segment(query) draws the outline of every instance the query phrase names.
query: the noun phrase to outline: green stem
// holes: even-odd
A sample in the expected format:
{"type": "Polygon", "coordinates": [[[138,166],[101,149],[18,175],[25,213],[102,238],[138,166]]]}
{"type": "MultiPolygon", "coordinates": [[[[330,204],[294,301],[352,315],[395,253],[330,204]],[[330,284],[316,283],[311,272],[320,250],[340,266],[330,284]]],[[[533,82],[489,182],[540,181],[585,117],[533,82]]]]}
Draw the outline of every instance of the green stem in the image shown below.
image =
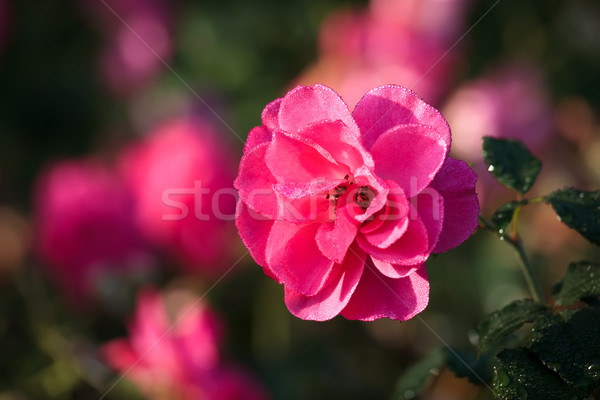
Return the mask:
{"type": "Polygon", "coordinates": [[[528,258],[524,248],[522,242],[518,236],[512,237],[504,233],[500,233],[492,222],[480,215],[479,220],[483,227],[489,230],[499,236],[501,240],[508,242],[517,252],[521,261],[520,268],[533,298],[536,302],[545,303],[542,289],[538,279],[534,272],[532,265],[528,258]]]}

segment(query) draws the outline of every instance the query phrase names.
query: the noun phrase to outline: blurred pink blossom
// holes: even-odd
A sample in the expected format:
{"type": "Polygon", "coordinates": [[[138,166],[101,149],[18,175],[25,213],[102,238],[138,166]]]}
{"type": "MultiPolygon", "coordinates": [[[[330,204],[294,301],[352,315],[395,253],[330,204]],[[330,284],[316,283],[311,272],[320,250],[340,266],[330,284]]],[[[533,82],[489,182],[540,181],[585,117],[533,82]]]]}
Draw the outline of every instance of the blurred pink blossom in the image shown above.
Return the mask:
{"type": "Polygon", "coordinates": [[[550,139],[553,132],[553,118],[548,96],[539,71],[531,66],[520,64],[512,64],[504,67],[488,75],[462,85],[451,95],[444,108],[444,114],[448,120],[453,132],[453,140],[452,155],[473,163],[473,167],[480,177],[477,183],[477,190],[480,196],[480,200],[487,212],[491,211],[506,201],[512,199],[512,194],[499,185],[487,170],[482,158],[482,136],[513,138],[523,141],[532,153],[539,156],[546,142],[550,139]]]}
{"type": "Polygon", "coordinates": [[[513,64],[500,69],[487,76],[462,84],[450,97],[444,108],[444,114],[449,122],[453,132],[453,152],[456,156],[472,162],[481,160],[482,136],[488,136],[520,139],[532,152],[538,150],[550,136],[553,131],[553,118],[548,96],[539,71],[530,66],[518,64],[513,64]]]}
{"type": "Polygon", "coordinates": [[[189,298],[185,292],[180,296],[171,292],[174,309],[170,319],[165,302],[171,299],[154,290],[148,289],[140,293],[134,318],[129,325],[129,338],[114,340],[103,347],[101,351],[110,366],[121,373],[127,373],[126,377],[136,384],[150,400],[198,400],[262,400],[268,398],[265,391],[250,373],[222,361],[219,356],[219,348],[222,328],[216,317],[206,304],[189,298]]]}
{"type": "Polygon", "coordinates": [[[218,274],[231,265],[237,243],[234,222],[237,193],[233,188],[234,168],[236,157],[226,141],[219,137],[212,126],[199,119],[180,119],[167,122],[159,126],[146,137],[124,151],[121,161],[122,172],[135,200],[137,224],[147,239],[159,248],[178,260],[190,271],[200,271],[206,274],[218,274]]]}
{"type": "Polygon", "coordinates": [[[269,275],[285,286],[285,303],[291,313],[300,318],[311,320],[328,320],[339,314],[347,318],[369,321],[385,317],[400,320],[410,319],[426,307],[430,295],[425,262],[431,253],[440,253],[457,246],[469,237],[477,225],[479,207],[474,188],[477,177],[466,163],[448,157],[451,139],[448,124],[438,111],[417,97],[415,93],[399,86],[389,85],[370,90],[351,113],[339,95],[323,84],[309,87],[299,86],[267,105],[262,114],[262,126],[254,128],[249,135],[235,184],[241,196],[236,220],[240,235],[256,261],[269,275]]]}
{"type": "Polygon", "coordinates": [[[162,60],[168,63],[173,51],[170,3],[164,0],[107,0],[103,2],[95,0],[81,0],[88,13],[95,21],[105,36],[105,42],[100,62],[102,75],[111,90],[118,95],[126,95],[137,92],[155,79],[164,67],[162,60]]]}
{"type": "Polygon", "coordinates": [[[121,274],[129,268],[137,267],[141,258],[144,254],[143,243],[134,223],[132,205],[126,189],[110,170],[98,160],[79,160],[61,161],[47,169],[39,179],[35,192],[35,224],[38,253],[40,257],[73,299],[88,299],[92,291],[99,289],[95,286],[104,274],[121,274]]]}
{"type": "Polygon", "coordinates": [[[457,60],[456,51],[445,53],[459,36],[468,2],[464,0],[402,0],[373,0],[368,10],[356,12],[352,11],[340,11],[329,16],[322,26],[319,41],[320,54],[317,62],[311,66],[296,80],[297,84],[323,83],[335,89],[351,107],[357,104],[363,94],[370,88],[392,83],[416,89],[425,100],[434,104],[440,100],[449,86],[457,60]]]}

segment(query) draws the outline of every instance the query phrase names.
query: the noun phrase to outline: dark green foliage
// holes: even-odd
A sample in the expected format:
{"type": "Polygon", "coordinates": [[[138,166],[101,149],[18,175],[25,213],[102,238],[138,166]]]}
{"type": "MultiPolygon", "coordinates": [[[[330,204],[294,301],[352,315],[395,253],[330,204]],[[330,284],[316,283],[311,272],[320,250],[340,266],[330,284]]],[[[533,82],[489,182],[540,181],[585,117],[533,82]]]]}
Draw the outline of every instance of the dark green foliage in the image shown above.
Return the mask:
{"type": "Polygon", "coordinates": [[[575,400],[581,398],[576,392],[560,379],[560,377],[548,369],[533,355],[525,347],[515,349],[506,349],[500,352],[497,357],[492,385],[495,394],[499,399],[506,400],[524,399],[531,400],[575,400]]]}
{"type": "Polygon", "coordinates": [[[478,327],[479,335],[478,350],[481,351],[490,343],[518,330],[525,322],[532,322],[538,318],[548,313],[548,309],[544,305],[537,303],[530,299],[514,301],[499,311],[493,312],[484,317],[478,327]]]}
{"type": "Polygon", "coordinates": [[[565,306],[570,305],[580,299],[588,297],[595,297],[600,296],[600,265],[594,263],[583,261],[569,264],[567,272],[555,297],[557,304],[565,306]]]}
{"type": "Polygon", "coordinates": [[[495,212],[492,218],[492,221],[500,233],[503,234],[512,220],[515,212],[519,206],[520,206],[526,203],[523,201],[510,201],[499,208],[495,212]]]}
{"type": "Polygon", "coordinates": [[[600,245],[600,191],[587,192],[572,188],[565,188],[554,192],[547,197],[546,201],[552,205],[562,222],[579,233],[592,243],[600,245]]]}
{"type": "Polygon", "coordinates": [[[446,358],[446,352],[444,348],[440,347],[436,347],[422,360],[407,370],[398,381],[393,399],[397,400],[410,399],[416,398],[421,392],[427,383],[430,377],[438,372],[445,362],[446,358]]]}
{"type": "Polygon", "coordinates": [[[542,164],[540,160],[533,156],[524,145],[520,141],[511,139],[499,139],[488,137],[483,137],[483,157],[490,171],[500,183],[511,189],[524,194],[532,187],[541,169],[542,164]]]}

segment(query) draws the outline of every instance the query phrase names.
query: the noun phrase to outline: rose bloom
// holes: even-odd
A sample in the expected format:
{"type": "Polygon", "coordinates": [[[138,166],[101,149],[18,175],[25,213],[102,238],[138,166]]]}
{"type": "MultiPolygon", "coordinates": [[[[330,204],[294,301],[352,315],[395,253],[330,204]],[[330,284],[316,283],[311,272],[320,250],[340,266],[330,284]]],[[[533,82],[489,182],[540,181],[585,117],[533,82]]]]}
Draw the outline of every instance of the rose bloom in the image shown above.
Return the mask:
{"type": "Polygon", "coordinates": [[[127,373],[126,377],[136,384],[149,399],[156,400],[262,400],[268,398],[266,392],[250,373],[220,360],[219,349],[222,333],[222,327],[215,315],[206,304],[195,301],[186,293],[171,292],[165,297],[155,290],[147,289],[140,293],[135,315],[129,325],[129,339],[116,339],[102,347],[101,353],[110,366],[121,373],[127,373]],[[170,302],[174,307],[172,318],[168,314],[170,302]]]}
{"type": "Polygon", "coordinates": [[[199,119],[186,118],[164,122],[145,138],[124,151],[121,161],[122,172],[135,200],[135,218],[139,227],[149,242],[177,260],[189,270],[214,275],[229,267],[235,255],[236,235],[233,220],[235,215],[236,193],[232,186],[235,156],[227,144],[209,124],[199,119]]]}
{"type": "Polygon", "coordinates": [[[93,292],[98,289],[99,278],[122,273],[128,269],[132,271],[139,266],[145,254],[143,242],[132,217],[133,213],[132,202],[125,187],[111,170],[101,162],[94,159],[60,161],[45,171],[39,179],[35,189],[35,203],[34,222],[37,251],[38,255],[52,274],[65,288],[66,294],[77,300],[88,299],[93,292]]]}
{"type": "Polygon", "coordinates": [[[340,314],[349,319],[372,320],[384,317],[406,321],[422,311],[428,303],[429,286],[425,262],[430,254],[446,251],[466,240],[477,226],[479,206],[474,188],[477,177],[466,163],[448,157],[450,146],[450,128],[440,113],[417,97],[414,92],[395,85],[382,86],[367,92],[352,113],[334,90],[322,85],[300,86],[267,105],[262,115],[262,126],[254,128],[248,136],[235,185],[240,196],[236,221],[240,236],[256,261],[269,275],[285,286],[285,303],[292,314],[304,319],[326,320],[340,314]]]}

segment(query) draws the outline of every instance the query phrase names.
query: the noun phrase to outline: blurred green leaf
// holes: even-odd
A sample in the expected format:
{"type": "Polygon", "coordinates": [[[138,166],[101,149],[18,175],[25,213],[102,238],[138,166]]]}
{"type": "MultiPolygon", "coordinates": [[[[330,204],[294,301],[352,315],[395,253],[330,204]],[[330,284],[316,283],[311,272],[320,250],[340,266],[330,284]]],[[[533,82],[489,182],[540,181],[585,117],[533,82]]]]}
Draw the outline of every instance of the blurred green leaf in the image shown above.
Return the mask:
{"type": "Polygon", "coordinates": [[[488,344],[518,330],[525,322],[532,322],[538,318],[548,313],[548,309],[544,305],[537,303],[530,299],[524,300],[518,300],[511,303],[500,310],[491,313],[485,316],[478,327],[479,335],[478,350],[481,352],[488,344]]]}
{"type": "Polygon", "coordinates": [[[492,222],[493,222],[497,229],[501,234],[505,233],[506,229],[511,222],[513,218],[514,214],[518,207],[527,203],[524,201],[511,201],[498,208],[495,212],[492,218],[492,222]]]}
{"type": "Polygon", "coordinates": [[[412,399],[417,397],[422,391],[429,380],[430,376],[435,375],[439,372],[439,368],[442,367],[446,360],[446,349],[437,347],[430,351],[428,355],[416,364],[411,367],[402,375],[397,384],[395,393],[393,397],[394,400],[412,399]]]}
{"type": "Polygon", "coordinates": [[[500,183],[511,189],[524,194],[532,187],[541,169],[542,164],[540,160],[533,156],[528,150],[522,142],[512,139],[499,139],[488,137],[483,137],[483,157],[490,171],[500,183]]]}
{"type": "Polygon", "coordinates": [[[494,375],[492,386],[495,396],[500,399],[505,400],[525,399],[530,400],[558,400],[583,399],[580,395],[563,381],[556,374],[544,367],[538,359],[524,348],[506,349],[498,354],[494,370],[494,375]]]}
{"type": "Polygon", "coordinates": [[[493,367],[492,357],[488,355],[479,357],[474,351],[470,351],[446,348],[447,358],[446,363],[450,369],[459,377],[466,378],[472,383],[481,385],[489,383],[492,379],[493,367]]]}
{"type": "Polygon", "coordinates": [[[584,395],[588,395],[600,382],[600,309],[592,307],[587,307],[582,309],[558,315],[553,315],[538,319],[532,329],[532,335],[529,347],[531,351],[537,355],[546,366],[558,374],[578,391],[584,395]]]}
{"type": "Polygon", "coordinates": [[[600,265],[591,262],[583,261],[570,264],[564,278],[561,282],[560,288],[555,297],[557,304],[567,306],[575,302],[580,299],[587,297],[595,297],[600,296],[600,265]]]}
{"type": "Polygon", "coordinates": [[[600,245],[600,191],[587,192],[572,188],[565,188],[554,192],[547,197],[546,201],[550,203],[562,222],[571,228],[577,231],[588,240],[593,243],[600,245]]]}

